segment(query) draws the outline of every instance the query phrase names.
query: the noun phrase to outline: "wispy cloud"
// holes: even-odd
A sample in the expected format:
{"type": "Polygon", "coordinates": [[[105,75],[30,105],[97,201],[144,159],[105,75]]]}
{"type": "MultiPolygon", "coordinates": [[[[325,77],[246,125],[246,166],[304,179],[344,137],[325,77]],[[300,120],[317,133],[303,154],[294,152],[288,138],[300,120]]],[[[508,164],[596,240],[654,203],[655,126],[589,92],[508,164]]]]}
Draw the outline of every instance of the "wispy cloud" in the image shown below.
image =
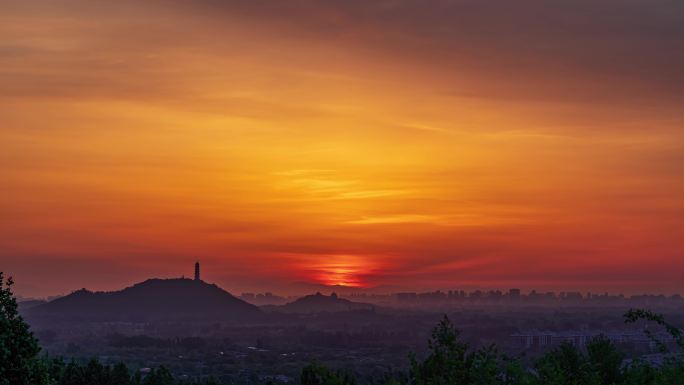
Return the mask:
{"type": "Polygon", "coordinates": [[[378,216],[372,216],[344,222],[350,224],[384,224],[407,223],[432,223],[436,224],[440,223],[445,219],[442,217],[430,215],[409,214],[404,215],[378,216]]]}

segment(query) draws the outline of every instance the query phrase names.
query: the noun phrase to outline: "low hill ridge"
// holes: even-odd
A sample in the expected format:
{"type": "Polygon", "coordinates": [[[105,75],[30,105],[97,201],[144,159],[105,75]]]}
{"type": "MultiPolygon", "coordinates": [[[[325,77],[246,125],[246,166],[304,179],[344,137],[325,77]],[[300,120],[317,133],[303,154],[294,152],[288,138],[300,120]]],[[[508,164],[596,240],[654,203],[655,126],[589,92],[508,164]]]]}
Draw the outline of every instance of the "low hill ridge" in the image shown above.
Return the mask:
{"type": "Polygon", "coordinates": [[[105,292],[94,292],[84,289],[78,290],[68,295],[39,306],[27,310],[27,315],[44,316],[55,316],[69,318],[88,318],[114,320],[192,319],[243,320],[257,316],[262,313],[257,307],[240,300],[216,285],[201,281],[182,278],[170,279],[155,279],[144,281],[119,291],[105,292]]]}
{"type": "Polygon", "coordinates": [[[281,306],[269,307],[273,311],[287,313],[308,313],[331,312],[339,312],[363,310],[375,310],[372,304],[353,302],[349,300],[340,298],[334,293],[329,296],[324,295],[319,292],[315,294],[305,296],[287,304],[281,306]]]}

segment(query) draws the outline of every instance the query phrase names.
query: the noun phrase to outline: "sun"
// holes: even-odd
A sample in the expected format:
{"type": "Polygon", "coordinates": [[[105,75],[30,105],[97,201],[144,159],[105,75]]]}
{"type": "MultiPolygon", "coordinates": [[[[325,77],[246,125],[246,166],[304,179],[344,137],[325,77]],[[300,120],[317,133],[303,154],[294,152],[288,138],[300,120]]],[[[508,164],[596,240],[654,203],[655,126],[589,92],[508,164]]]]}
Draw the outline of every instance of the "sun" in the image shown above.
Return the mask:
{"type": "Polygon", "coordinates": [[[314,280],[319,283],[328,286],[342,286],[356,288],[361,288],[368,287],[368,283],[365,279],[368,275],[370,271],[369,266],[359,256],[337,255],[329,256],[329,260],[316,265],[314,268],[315,273],[314,280]]]}

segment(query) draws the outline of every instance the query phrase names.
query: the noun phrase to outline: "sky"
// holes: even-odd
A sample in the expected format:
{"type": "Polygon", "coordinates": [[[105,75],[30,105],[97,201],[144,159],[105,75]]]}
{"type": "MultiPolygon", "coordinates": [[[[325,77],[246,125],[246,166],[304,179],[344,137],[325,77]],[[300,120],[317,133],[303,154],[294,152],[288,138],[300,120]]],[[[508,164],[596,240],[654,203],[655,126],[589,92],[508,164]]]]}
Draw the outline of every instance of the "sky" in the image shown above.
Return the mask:
{"type": "Polygon", "coordinates": [[[511,288],[566,291],[684,293],[684,2],[672,0],[446,1],[376,0],[211,1],[42,1],[4,0],[0,22],[0,270],[15,277],[17,293],[26,297],[64,294],[76,289],[114,290],[151,277],[191,276],[195,260],[202,262],[203,278],[236,293],[248,291],[294,294],[332,285],[379,292],[438,289],[511,288]]]}

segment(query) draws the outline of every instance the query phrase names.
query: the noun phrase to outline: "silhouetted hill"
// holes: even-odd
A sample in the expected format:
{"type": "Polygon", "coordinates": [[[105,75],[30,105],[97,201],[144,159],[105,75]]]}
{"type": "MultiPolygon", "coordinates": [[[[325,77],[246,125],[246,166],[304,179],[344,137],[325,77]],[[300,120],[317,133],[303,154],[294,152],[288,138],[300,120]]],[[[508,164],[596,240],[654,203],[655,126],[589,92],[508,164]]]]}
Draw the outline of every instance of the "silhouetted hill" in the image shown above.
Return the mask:
{"type": "Polygon", "coordinates": [[[46,303],[46,300],[30,299],[28,300],[22,300],[18,301],[18,306],[20,310],[24,310],[32,308],[46,303]]]}
{"type": "Polygon", "coordinates": [[[255,306],[242,301],[214,284],[180,278],[178,279],[151,279],[119,291],[109,292],[93,292],[83,289],[74,292],[66,296],[26,310],[27,316],[50,316],[54,317],[107,320],[171,320],[175,319],[190,320],[194,319],[237,320],[251,319],[260,315],[261,311],[255,306]]]}
{"type": "Polygon", "coordinates": [[[334,292],[331,296],[326,296],[320,293],[303,297],[282,306],[265,306],[261,308],[270,311],[288,313],[307,313],[330,312],[340,312],[360,310],[373,310],[374,306],[370,304],[353,302],[346,299],[338,298],[334,292]]]}

